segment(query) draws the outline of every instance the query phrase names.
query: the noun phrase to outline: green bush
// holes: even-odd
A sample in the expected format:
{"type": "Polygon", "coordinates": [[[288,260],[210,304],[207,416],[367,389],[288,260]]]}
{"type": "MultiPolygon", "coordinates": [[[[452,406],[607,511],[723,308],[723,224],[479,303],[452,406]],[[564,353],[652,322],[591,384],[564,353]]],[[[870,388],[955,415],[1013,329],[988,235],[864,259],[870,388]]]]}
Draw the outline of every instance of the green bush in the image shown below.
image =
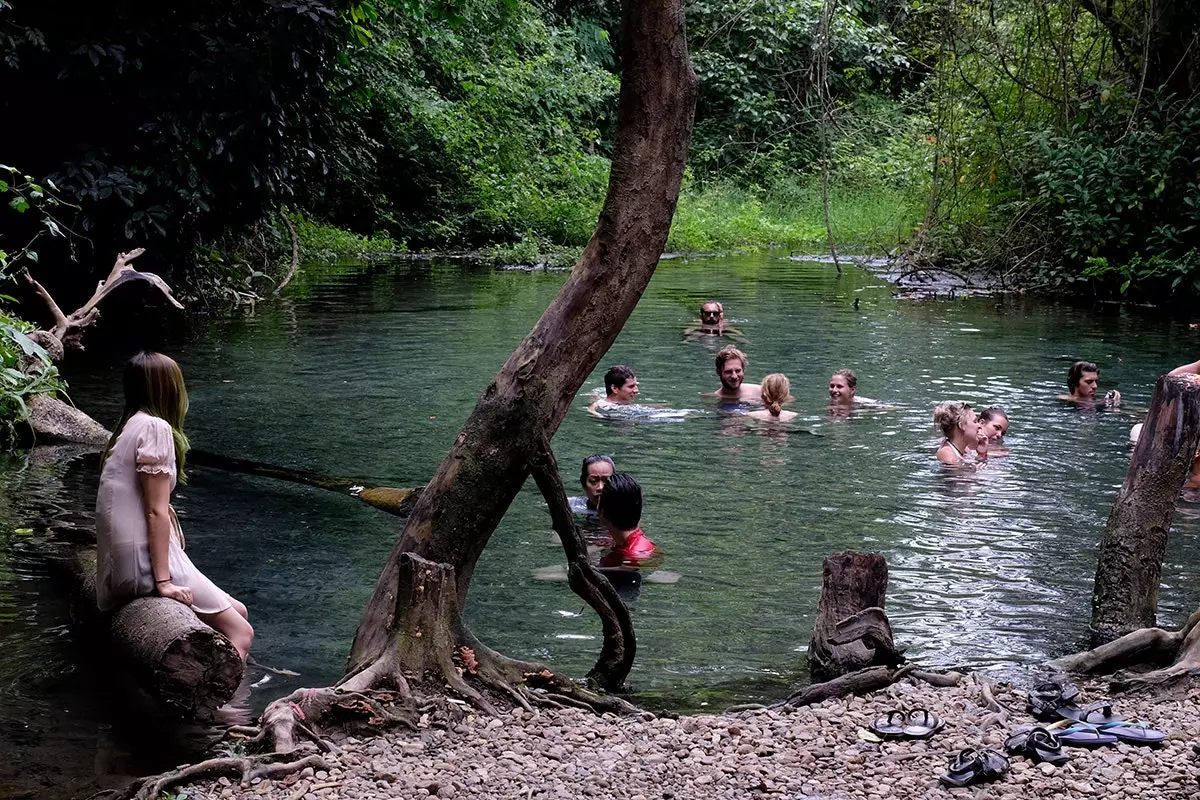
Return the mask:
{"type": "Polygon", "coordinates": [[[19,426],[29,419],[27,400],[34,395],[62,391],[66,388],[46,351],[25,335],[34,328],[24,321],[0,312],[0,445],[11,446],[18,438],[19,426]]]}

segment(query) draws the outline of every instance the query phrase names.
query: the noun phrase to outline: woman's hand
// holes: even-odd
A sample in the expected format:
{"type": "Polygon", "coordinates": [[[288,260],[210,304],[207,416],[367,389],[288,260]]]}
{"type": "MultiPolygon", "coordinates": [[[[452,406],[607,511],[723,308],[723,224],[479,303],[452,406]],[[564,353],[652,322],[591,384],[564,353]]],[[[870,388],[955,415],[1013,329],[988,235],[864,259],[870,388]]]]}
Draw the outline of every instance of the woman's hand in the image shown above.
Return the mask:
{"type": "Polygon", "coordinates": [[[193,604],[193,594],[191,589],[186,587],[177,585],[172,582],[157,584],[157,591],[160,596],[175,600],[189,606],[193,604]]]}

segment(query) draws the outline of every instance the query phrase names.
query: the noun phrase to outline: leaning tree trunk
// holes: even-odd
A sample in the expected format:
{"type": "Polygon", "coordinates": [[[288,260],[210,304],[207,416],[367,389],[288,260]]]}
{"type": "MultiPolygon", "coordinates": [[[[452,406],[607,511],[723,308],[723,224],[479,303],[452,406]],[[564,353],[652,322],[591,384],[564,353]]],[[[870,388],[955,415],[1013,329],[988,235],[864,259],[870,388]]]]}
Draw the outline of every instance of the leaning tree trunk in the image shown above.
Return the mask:
{"type": "Polygon", "coordinates": [[[1154,392],[1149,413],[1133,453],[1125,481],[1113,506],[1099,551],[1093,599],[1091,626],[1093,644],[1110,641],[1137,629],[1155,627],[1162,563],[1171,521],[1179,495],[1200,444],[1200,377],[1167,375],[1160,378],[1154,392]]]}
{"type": "MultiPolygon", "coordinates": [[[[360,685],[359,672],[401,680],[407,666],[396,644],[417,601],[398,594],[405,553],[453,568],[459,609],[464,607],[475,564],[530,472],[532,465],[563,419],[582,384],[612,344],[643,293],[662,254],[679,193],[695,106],[696,80],[687,55],[682,0],[624,0],[621,25],[622,83],[608,194],[595,231],[572,275],[536,325],[486,388],[447,456],[419,499],[387,563],[358,628],[349,661],[347,684],[360,685]]],[[[497,658],[462,628],[457,640],[481,662],[497,658]]],[[[607,672],[599,664],[593,675],[607,687],[619,687],[626,675],[607,672]]],[[[608,592],[590,592],[604,618],[614,620],[618,613],[601,602],[608,592]]]]}
{"type": "Polygon", "coordinates": [[[887,562],[881,554],[845,551],[834,554],[824,560],[822,589],[813,634],[808,653],[810,670],[814,678],[825,680],[872,666],[893,666],[901,660],[895,650],[890,623],[884,610],[888,576],[887,562]]]}

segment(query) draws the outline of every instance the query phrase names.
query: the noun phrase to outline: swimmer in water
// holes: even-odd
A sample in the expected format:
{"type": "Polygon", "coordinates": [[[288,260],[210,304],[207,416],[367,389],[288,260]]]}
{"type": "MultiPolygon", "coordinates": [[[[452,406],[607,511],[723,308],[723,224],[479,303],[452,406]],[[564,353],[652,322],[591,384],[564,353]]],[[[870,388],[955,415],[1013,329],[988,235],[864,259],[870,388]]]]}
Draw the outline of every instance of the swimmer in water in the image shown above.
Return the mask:
{"type": "Polygon", "coordinates": [[[725,401],[747,403],[761,403],[761,385],[744,383],[745,371],[748,362],[744,353],[730,344],[718,351],[715,358],[716,372],[721,381],[721,387],[711,394],[725,401]]]}
{"type": "Polygon", "coordinates": [[[709,336],[723,336],[743,342],[747,341],[741,331],[725,322],[722,303],[714,301],[708,301],[701,305],[699,324],[685,330],[685,336],[690,339],[694,339],[709,336]]]}
{"type": "Polygon", "coordinates": [[[1008,454],[1008,450],[1004,445],[1003,438],[1009,427],[1009,420],[1004,410],[995,406],[984,409],[979,416],[980,426],[984,437],[977,449],[977,453],[993,456],[1003,456],[1008,454]]]}
{"type": "Polygon", "coordinates": [[[641,487],[633,476],[626,473],[615,472],[608,477],[598,503],[598,512],[600,520],[613,538],[613,547],[600,561],[601,568],[637,567],[641,561],[648,559],[659,552],[653,542],[648,539],[640,528],[643,500],[641,487]]]}
{"type": "Polygon", "coordinates": [[[599,498],[605,487],[607,479],[615,473],[615,465],[613,459],[607,455],[592,455],[583,460],[581,470],[580,481],[585,494],[585,511],[595,512],[599,498]]]}
{"type": "MultiPolygon", "coordinates": [[[[1096,394],[1098,387],[1098,367],[1094,362],[1077,361],[1069,368],[1067,380],[1068,394],[1060,395],[1059,399],[1075,403],[1080,406],[1094,407],[1098,405],[1096,394]]],[[[1105,407],[1115,408],[1120,405],[1121,396],[1119,391],[1113,390],[1105,394],[1102,402],[1105,407]]]]}
{"type": "Polygon", "coordinates": [[[782,404],[794,399],[790,393],[790,382],[785,375],[778,373],[772,373],[765,377],[761,385],[761,400],[766,408],[749,412],[747,416],[758,420],[786,422],[790,421],[798,417],[796,412],[782,410],[782,404]]]}
{"type": "MultiPolygon", "coordinates": [[[[965,465],[967,453],[979,445],[981,437],[981,430],[975,413],[967,403],[959,402],[950,402],[937,405],[933,417],[934,423],[942,432],[945,438],[935,454],[941,463],[949,465],[965,465]]],[[[983,457],[986,458],[986,449],[983,457]]]]}
{"type": "Polygon", "coordinates": [[[602,398],[597,397],[588,408],[589,412],[596,416],[604,416],[600,412],[614,409],[619,406],[630,405],[634,403],[640,390],[636,376],[632,369],[624,365],[614,365],[606,372],[604,378],[606,397],[602,398]]]}

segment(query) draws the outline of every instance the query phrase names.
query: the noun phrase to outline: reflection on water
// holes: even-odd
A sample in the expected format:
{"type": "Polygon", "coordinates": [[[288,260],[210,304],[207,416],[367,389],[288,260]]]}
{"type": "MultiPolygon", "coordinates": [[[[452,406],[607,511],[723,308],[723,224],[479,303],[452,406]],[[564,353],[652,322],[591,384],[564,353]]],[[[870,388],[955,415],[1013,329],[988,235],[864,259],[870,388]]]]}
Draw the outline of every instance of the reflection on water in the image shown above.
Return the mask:
{"type": "MultiPolygon", "coordinates": [[[[656,702],[690,705],[776,697],[798,672],[816,608],[823,557],[840,549],[878,549],[892,567],[887,606],[899,641],[915,659],[934,665],[1034,662],[1084,643],[1096,544],[1128,460],[1128,429],[1147,403],[1157,374],[1196,358],[1185,323],[1120,312],[1092,312],[1028,300],[897,301],[877,278],[852,267],[839,280],[830,265],[766,258],[665,261],[628,325],[586,386],[596,386],[609,364],[628,364],[646,389],[642,400],[671,409],[702,409],[675,423],[594,418],[582,394],[553,441],[568,482],[584,455],[607,453],[644,486],[644,530],[663,552],[660,570],[679,577],[666,585],[643,578],[632,611],[639,647],[631,684],[656,702]],[[753,424],[702,396],[719,386],[712,359],[720,342],[684,338],[702,300],[720,299],[730,320],[746,334],[750,381],[777,370],[789,376],[799,418],[786,427],[753,424]],[[1002,406],[1010,413],[1009,454],[970,474],[935,467],[931,409],[943,399],[1002,406]],[[1125,411],[1082,414],[1060,402],[1067,368],[1078,357],[1101,364],[1101,390],[1121,389],[1125,411]],[[858,372],[858,390],[885,405],[833,416],[828,409],[828,376],[845,366],[858,372]]],[[[174,346],[192,393],[189,432],[196,447],[398,486],[422,484],[435,470],[481,390],[553,297],[564,274],[477,270],[461,265],[404,262],[309,282],[299,295],[242,318],[214,321],[192,341],[174,346]]],[[[251,691],[254,709],[296,686],[329,684],[340,676],[354,630],[401,523],[359,502],[304,487],[196,468],[176,499],[194,559],[215,581],[248,604],[258,635],[254,653],[262,662],[302,673],[251,691]]],[[[481,559],[470,596],[469,622],[487,643],[520,658],[546,659],[572,675],[587,672],[599,650],[599,624],[562,582],[535,580],[535,570],[560,560],[536,489],[523,490],[481,559]]],[[[15,532],[24,516],[5,514],[0,553],[0,623],[8,714],[57,704],[86,722],[69,733],[93,759],[97,734],[115,720],[83,697],[90,684],[52,676],[81,673],[81,663],[38,559],[15,532]]],[[[1200,518],[1180,514],[1164,568],[1161,621],[1178,623],[1200,596],[1200,518]]],[[[88,357],[65,366],[76,403],[110,424],[118,414],[117,358],[88,357]]],[[[74,511],[90,508],[95,466],[61,470],[53,501],[74,511]]],[[[21,467],[0,467],[5,492],[37,494],[21,467]]]]}

